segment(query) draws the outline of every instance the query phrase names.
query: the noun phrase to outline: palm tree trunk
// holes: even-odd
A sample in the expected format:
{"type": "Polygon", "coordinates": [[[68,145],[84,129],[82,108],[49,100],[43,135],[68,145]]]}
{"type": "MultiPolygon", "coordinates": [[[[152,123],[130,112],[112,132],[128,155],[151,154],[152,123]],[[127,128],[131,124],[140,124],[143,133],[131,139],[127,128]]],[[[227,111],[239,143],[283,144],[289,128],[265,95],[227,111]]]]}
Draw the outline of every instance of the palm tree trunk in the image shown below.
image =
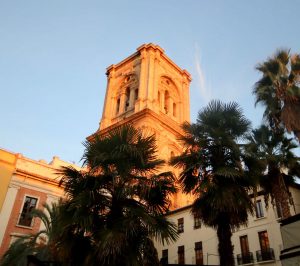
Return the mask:
{"type": "Polygon", "coordinates": [[[233,248],[231,240],[232,232],[229,224],[229,220],[226,214],[224,215],[220,215],[220,217],[217,229],[217,234],[219,243],[218,246],[218,250],[220,258],[220,265],[223,266],[234,266],[233,248]]]}

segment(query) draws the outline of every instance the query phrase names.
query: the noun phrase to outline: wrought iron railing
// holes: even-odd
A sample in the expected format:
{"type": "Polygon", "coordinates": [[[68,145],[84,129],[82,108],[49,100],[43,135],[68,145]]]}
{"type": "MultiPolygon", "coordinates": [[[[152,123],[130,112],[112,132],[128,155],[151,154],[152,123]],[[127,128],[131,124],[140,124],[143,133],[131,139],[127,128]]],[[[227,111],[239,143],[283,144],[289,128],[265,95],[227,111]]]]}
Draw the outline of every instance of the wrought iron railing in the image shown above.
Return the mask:
{"type": "Polygon", "coordinates": [[[256,251],[256,257],[258,262],[264,261],[275,260],[274,251],[272,248],[267,248],[269,249],[260,250],[256,251]]]}
{"type": "Polygon", "coordinates": [[[237,256],[237,264],[240,265],[254,263],[253,254],[252,252],[247,252],[249,253],[239,254],[237,256]]]}

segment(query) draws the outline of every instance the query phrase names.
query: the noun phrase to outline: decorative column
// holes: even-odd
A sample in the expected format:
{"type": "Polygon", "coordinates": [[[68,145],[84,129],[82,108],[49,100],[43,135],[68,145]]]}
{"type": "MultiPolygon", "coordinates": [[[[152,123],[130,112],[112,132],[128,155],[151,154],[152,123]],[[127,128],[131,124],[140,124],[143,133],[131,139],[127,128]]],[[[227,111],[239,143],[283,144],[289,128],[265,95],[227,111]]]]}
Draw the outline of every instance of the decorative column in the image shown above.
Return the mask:
{"type": "Polygon", "coordinates": [[[138,105],[136,106],[137,110],[134,111],[139,111],[144,108],[144,106],[143,102],[146,98],[147,79],[148,65],[148,61],[146,48],[142,48],[144,49],[140,50],[140,56],[141,64],[140,71],[139,88],[139,92],[138,105]]]}
{"type": "Polygon", "coordinates": [[[114,79],[115,73],[115,69],[114,64],[107,69],[107,83],[105,99],[103,107],[102,118],[99,124],[100,124],[100,129],[102,129],[106,127],[110,124],[112,118],[115,114],[115,109],[116,103],[113,99],[113,90],[115,78],[114,79]]]}
{"type": "Polygon", "coordinates": [[[147,105],[148,107],[150,103],[150,109],[152,106],[152,101],[155,97],[154,96],[154,74],[155,64],[154,66],[155,60],[155,54],[154,50],[150,49],[148,53],[149,58],[148,71],[147,88],[146,98],[147,100],[147,105]]]}

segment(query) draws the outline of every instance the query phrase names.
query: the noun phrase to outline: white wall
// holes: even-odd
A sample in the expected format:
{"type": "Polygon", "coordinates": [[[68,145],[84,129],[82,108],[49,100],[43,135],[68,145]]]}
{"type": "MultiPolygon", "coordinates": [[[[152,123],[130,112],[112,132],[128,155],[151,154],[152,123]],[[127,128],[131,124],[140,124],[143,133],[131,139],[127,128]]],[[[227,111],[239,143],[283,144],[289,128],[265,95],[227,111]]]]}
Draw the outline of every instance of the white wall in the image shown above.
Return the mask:
{"type": "MultiPolygon", "coordinates": [[[[168,253],[169,263],[174,264],[178,264],[178,256],[177,252],[178,246],[185,245],[185,264],[195,264],[195,253],[194,248],[196,242],[202,241],[204,264],[207,265],[207,257],[208,259],[208,264],[219,264],[219,259],[217,246],[218,242],[216,232],[215,230],[206,227],[202,225],[200,229],[194,229],[194,219],[190,212],[190,208],[185,207],[169,213],[167,215],[168,219],[177,225],[177,220],[180,218],[184,218],[184,231],[176,242],[168,245],[155,242],[159,257],[160,259],[162,256],[162,250],[168,249],[168,253]]],[[[267,230],[270,246],[270,248],[274,249],[275,261],[265,262],[262,264],[266,266],[271,265],[282,265],[279,258],[282,247],[282,239],[280,231],[280,221],[277,217],[276,212],[270,202],[268,210],[265,207],[263,196],[258,196],[257,200],[261,199],[263,204],[264,217],[260,218],[249,216],[248,227],[241,227],[240,229],[233,233],[232,239],[232,243],[234,246],[234,255],[236,259],[237,254],[241,254],[240,240],[240,236],[247,235],[249,244],[249,251],[253,253],[254,261],[254,265],[258,265],[256,257],[256,251],[261,250],[259,240],[258,233],[267,230]]],[[[293,191],[294,193],[299,195],[300,191],[293,191]]]]}

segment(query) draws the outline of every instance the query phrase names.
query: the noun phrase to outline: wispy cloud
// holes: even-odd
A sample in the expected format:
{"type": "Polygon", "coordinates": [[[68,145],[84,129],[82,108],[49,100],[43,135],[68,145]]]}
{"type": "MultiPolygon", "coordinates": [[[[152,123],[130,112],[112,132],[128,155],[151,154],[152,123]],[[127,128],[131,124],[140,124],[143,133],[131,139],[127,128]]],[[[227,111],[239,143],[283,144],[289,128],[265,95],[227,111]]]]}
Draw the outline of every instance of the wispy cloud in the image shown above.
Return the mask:
{"type": "Polygon", "coordinates": [[[195,62],[197,78],[196,81],[198,86],[200,90],[200,94],[203,99],[206,103],[210,101],[212,97],[212,93],[211,89],[207,84],[205,76],[201,62],[200,51],[198,44],[196,42],[195,47],[195,58],[194,56],[195,62]]]}

